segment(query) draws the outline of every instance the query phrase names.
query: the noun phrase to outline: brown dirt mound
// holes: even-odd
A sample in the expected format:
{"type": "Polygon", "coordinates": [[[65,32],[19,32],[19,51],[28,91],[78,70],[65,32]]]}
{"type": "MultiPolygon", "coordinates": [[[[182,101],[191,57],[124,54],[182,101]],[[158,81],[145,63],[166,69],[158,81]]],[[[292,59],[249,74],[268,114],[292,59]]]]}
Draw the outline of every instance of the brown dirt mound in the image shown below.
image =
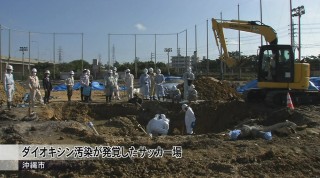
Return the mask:
{"type": "Polygon", "coordinates": [[[88,105],[81,103],[75,102],[73,103],[62,103],[64,104],[58,103],[53,103],[50,105],[50,109],[54,111],[54,117],[58,120],[74,120],[80,122],[86,122],[90,120],[90,118],[88,115],[89,109],[88,105]]]}
{"type": "Polygon", "coordinates": [[[195,80],[194,84],[199,94],[200,99],[209,100],[227,100],[240,99],[241,97],[236,91],[233,87],[231,87],[230,83],[228,83],[224,81],[219,81],[216,79],[212,77],[202,77],[196,80],[195,80]]]}
{"type": "MultiPolygon", "coordinates": [[[[230,83],[223,81],[218,80],[212,77],[209,77],[203,76],[197,79],[192,83],[196,86],[195,87],[198,92],[198,99],[203,100],[210,100],[212,101],[217,100],[221,100],[225,101],[226,100],[237,100],[241,99],[241,95],[237,93],[235,89],[230,83]]],[[[182,94],[183,92],[183,84],[182,84],[177,87],[181,90],[182,94]]]]}
{"type": "MultiPolygon", "coordinates": [[[[26,92],[25,88],[20,84],[16,82],[15,85],[15,90],[14,94],[13,103],[21,103],[23,97],[26,92]]],[[[1,81],[0,86],[0,105],[1,105],[7,102],[7,99],[3,84],[1,81]]]]}

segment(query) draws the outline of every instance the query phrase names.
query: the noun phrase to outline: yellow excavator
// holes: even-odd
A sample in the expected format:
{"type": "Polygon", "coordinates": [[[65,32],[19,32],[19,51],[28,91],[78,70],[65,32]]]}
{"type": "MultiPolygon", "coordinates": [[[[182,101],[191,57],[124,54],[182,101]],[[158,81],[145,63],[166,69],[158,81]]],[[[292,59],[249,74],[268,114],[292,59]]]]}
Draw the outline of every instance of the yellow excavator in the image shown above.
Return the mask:
{"type": "Polygon", "coordinates": [[[212,27],[217,45],[220,53],[220,44],[223,51],[220,55],[222,60],[231,68],[236,65],[236,60],[229,56],[229,55],[224,35],[224,28],[243,31],[262,35],[269,44],[260,46],[257,62],[257,74],[258,88],[247,90],[244,94],[245,99],[248,101],[265,101],[269,104],[276,105],[284,105],[287,101],[287,93],[289,92],[294,104],[312,104],[319,103],[320,99],[320,95],[319,91],[314,91],[308,90],[309,86],[310,72],[310,67],[309,63],[295,62],[294,57],[293,49],[291,45],[279,45],[278,42],[277,34],[273,28],[258,21],[228,20],[222,20],[218,22],[214,17],[212,20],[212,27]]]}

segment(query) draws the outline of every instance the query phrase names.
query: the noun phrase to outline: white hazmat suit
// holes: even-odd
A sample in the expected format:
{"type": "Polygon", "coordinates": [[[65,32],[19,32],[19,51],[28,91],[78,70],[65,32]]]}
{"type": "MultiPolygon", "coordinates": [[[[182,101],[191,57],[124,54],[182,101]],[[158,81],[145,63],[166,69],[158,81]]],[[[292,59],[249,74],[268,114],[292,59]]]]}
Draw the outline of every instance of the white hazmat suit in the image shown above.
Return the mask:
{"type": "Polygon", "coordinates": [[[12,102],[13,98],[13,96],[15,88],[14,80],[12,72],[13,71],[13,67],[10,65],[8,65],[7,68],[7,73],[5,74],[3,82],[5,91],[7,96],[7,105],[8,109],[11,109],[12,102]]]}
{"type": "Polygon", "coordinates": [[[158,96],[158,100],[160,100],[160,97],[163,97],[163,101],[165,96],[164,92],[163,83],[165,82],[165,78],[163,74],[161,74],[161,70],[159,69],[157,69],[157,73],[155,77],[155,81],[156,89],[155,87],[157,98],[158,96]]]}
{"type": "Polygon", "coordinates": [[[128,69],[126,70],[125,81],[124,79],[127,90],[128,99],[129,101],[132,97],[133,99],[133,92],[134,82],[134,78],[133,74],[130,73],[130,69],[128,69]]]}
{"type": "Polygon", "coordinates": [[[184,99],[186,100],[188,97],[188,91],[190,86],[195,78],[194,74],[192,72],[191,67],[188,67],[187,70],[188,71],[183,74],[184,86],[184,99]]]}
{"type": "Polygon", "coordinates": [[[164,114],[158,115],[160,114],[156,114],[154,118],[149,121],[146,128],[148,134],[152,137],[154,135],[166,135],[168,134],[169,126],[169,120],[164,114]]]}
{"type": "Polygon", "coordinates": [[[193,127],[194,129],[196,119],[193,111],[191,107],[186,104],[183,104],[182,106],[182,110],[185,111],[185,122],[186,130],[187,134],[193,134],[193,127]]]}
{"type": "Polygon", "coordinates": [[[141,75],[139,81],[140,86],[141,88],[141,92],[143,95],[145,99],[149,99],[150,87],[151,81],[150,76],[146,73],[148,73],[148,69],[144,69],[144,73],[142,74],[141,75]]]}
{"type": "Polygon", "coordinates": [[[117,73],[117,69],[115,66],[113,69],[113,76],[115,81],[114,94],[114,98],[118,100],[120,100],[120,89],[118,83],[119,78],[119,74],[117,73]]]}

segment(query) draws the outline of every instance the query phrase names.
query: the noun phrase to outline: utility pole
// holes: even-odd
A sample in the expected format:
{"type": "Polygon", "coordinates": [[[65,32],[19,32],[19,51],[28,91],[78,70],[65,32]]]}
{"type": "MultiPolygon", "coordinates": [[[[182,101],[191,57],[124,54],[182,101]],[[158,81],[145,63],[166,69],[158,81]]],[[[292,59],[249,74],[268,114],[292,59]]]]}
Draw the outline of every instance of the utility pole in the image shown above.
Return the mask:
{"type": "Polygon", "coordinates": [[[27,51],[28,51],[28,47],[20,47],[19,51],[23,52],[22,53],[22,76],[25,76],[25,72],[24,67],[25,69],[24,64],[24,52],[27,51]]]}
{"type": "Polygon", "coordinates": [[[295,55],[296,45],[294,41],[295,35],[295,27],[293,26],[297,24],[294,24],[293,20],[292,11],[292,0],[290,0],[290,37],[291,45],[293,52],[293,56],[294,54],[293,58],[295,59],[295,55]]]}
{"type": "Polygon", "coordinates": [[[156,62],[157,64],[156,57],[156,53],[157,55],[156,48],[156,40],[157,42],[156,37],[156,33],[155,36],[155,50],[154,48],[155,52],[154,55],[155,61],[155,65],[154,63],[155,67],[154,65],[155,69],[156,71],[156,62]]]}
{"type": "Polygon", "coordinates": [[[116,59],[115,58],[115,46],[113,44],[112,51],[112,65],[113,67],[116,59]]]}
{"type": "Polygon", "coordinates": [[[8,47],[9,45],[8,49],[9,47],[8,60],[7,65],[9,65],[9,62],[11,58],[11,29],[9,29],[9,43],[8,47]]]}
{"type": "Polygon", "coordinates": [[[60,64],[61,62],[62,64],[62,57],[63,51],[61,46],[59,46],[58,53],[59,58],[58,56],[59,60],[58,58],[60,64]]]}
{"type": "Polygon", "coordinates": [[[299,61],[301,61],[301,27],[300,20],[302,15],[306,13],[305,12],[304,6],[299,6],[296,8],[292,9],[293,15],[292,13],[292,17],[298,16],[298,20],[299,36],[299,40],[298,47],[299,51],[297,52],[299,52],[298,57],[299,61]]]}
{"type": "Polygon", "coordinates": [[[154,53],[151,52],[150,61],[153,61],[154,53]]]}

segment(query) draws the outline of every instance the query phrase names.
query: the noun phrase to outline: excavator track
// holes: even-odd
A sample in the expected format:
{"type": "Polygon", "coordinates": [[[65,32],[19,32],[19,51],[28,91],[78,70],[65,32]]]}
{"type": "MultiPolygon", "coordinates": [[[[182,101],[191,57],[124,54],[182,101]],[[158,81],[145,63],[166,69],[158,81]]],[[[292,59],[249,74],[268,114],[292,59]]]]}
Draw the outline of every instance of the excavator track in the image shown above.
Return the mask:
{"type": "Polygon", "coordinates": [[[292,101],[294,105],[305,105],[316,104],[320,104],[320,92],[318,91],[314,91],[294,90],[285,90],[265,89],[251,89],[244,94],[245,100],[248,102],[265,102],[267,105],[272,106],[286,106],[287,104],[287,93],[289,93],[292,101]]]}

